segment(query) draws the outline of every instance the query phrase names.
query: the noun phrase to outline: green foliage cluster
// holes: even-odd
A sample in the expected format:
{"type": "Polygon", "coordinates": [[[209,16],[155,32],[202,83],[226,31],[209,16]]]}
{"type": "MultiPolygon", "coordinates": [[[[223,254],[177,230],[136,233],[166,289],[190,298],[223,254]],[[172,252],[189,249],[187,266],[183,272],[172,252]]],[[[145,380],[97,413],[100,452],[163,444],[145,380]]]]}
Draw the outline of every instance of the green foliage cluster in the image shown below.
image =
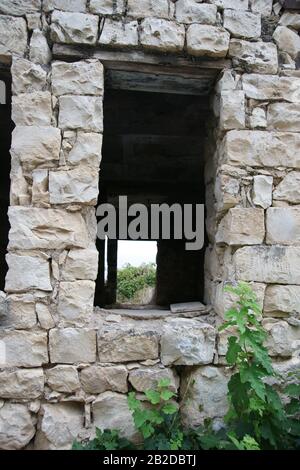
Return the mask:
{"type": "Polygon", "coordinates": [[[145,263],[138,267],[135,267],[128,264],[123,268],[119,269],[117,275],[117,297],[120,302],[124,302],[131,301],[134,297],[136,293],[146,287],[155,287],[156,281],[156,265],[152,263],[145,264],[145,263]]]}
{"type": "Polygon", "coordinates": [[[75,443],[72,449],[93,449],[102,450],[125,449],[170,450],[204,450],[213,449],[236,450],[300,449],[300,377],[296,375],[291,377],[292,381],[280,394],[269,383],[280,378],[273,368],[268,352],[264,345],[266,333],[261,324],[261,310],[252,289],[245,283],[241,283],[236,287],[227,287],[227,290],[238,297],[237,304],[226,313],[226,321],[219,329],[232,332],[228,339],[228,348],[226,358],[228,366],[232,368],[233,373],[228,385],[228,396],[229,408],[222,428],[217,431],[213,430],[212,423],[208,421],[205,425],[197,429],[187,429],[182,426],[179,407],[176,401],[176,395],[171,389],[169,380],[160,381],[155,390],[150,390],[138,398],[134,392],[129,393],[128,398],[129,407],[132,412],[135,426],[143,438],[141,445],[136,447],[131,443],[120,438],[117,431],[97,431],[96,439],[86,444],[75,443]]]}

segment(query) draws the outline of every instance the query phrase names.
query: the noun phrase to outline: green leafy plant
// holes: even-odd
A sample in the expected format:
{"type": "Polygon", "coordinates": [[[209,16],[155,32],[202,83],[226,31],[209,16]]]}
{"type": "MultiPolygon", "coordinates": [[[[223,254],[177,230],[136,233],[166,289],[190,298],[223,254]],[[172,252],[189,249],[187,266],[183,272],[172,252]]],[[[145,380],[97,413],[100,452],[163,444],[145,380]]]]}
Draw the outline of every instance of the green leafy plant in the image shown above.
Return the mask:
{"type": "Polygon", "coordinates": [[[146,287],[155,287],[156,281],[156,265],[152,263],[147,264],[143,264],[138,267],[131,266],[130,263],[123,268],[118,270],[117,277],[117,297],[119,302],[128,302],[132,301],[137,293],[142,290],[146,287]]]}
{"type": "Polygon", "coordinates": [[[73,443],[72,450],[119,450],[129,450],[135,448],[133,444],[126,439],[120,437],[118,430],[108,430],[102,431],[96,427],[96,437],[90,441],[81,443],[81,442],[76,441],[73,443]]]}

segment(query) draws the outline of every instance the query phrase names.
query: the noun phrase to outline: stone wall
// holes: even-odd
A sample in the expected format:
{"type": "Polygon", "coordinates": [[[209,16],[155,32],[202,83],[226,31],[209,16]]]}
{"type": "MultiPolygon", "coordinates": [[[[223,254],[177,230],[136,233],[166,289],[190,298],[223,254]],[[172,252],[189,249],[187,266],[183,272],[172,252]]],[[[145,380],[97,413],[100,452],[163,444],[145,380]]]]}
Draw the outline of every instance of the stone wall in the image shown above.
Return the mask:
{"type": "Polygon", "coordinates": [[[268,345],[277,367],[285,373],[299,367],[300,233],[300,78],[299,63],[300,41],[300,12],[284,12],[278,2],[254,0],[126,0],[1,0],[0,5],[0,61],[11,65],[13,85],[12,117],[16,126],[12,135],[11,206],[9,213],[11,228],[7,259],[9,269],[6,281],[6,294],[0,294],[1,327],[0,332],[0,449],[67,449],[77,436],[83,438],[93,434],[95,427],[120,427],[124,435],[136,438],[125,395],[129,387],[142,392],[160,377],[168,376],[184,396],[183,415],[186,422],[197,426],[206,417],[221,419],[226,410],[226,387],[228,372],[224,366],[226,336],[217,337],[216,326],[233,299],[223,293],[224,282],[242,280],[251,282],[263,307],[265,328],[269,331],[268,345]],[[115,315],[92,309],[97,266],[95,205],[98,193],[98,178],[103,127],[102,101],[104,92],[103,67],[97,58],[71,63],[53,60],[53,44],[84,45],[121,50],[138,49],[145,52],[231,59],[231,65],[218,81],[212,105],[215,117],[210,126],[206,177],[208,213],[207,228],[210,243],[206,256],[206,300],[217,313],[189,318],[159,315],[146,319],[115,315]]]}

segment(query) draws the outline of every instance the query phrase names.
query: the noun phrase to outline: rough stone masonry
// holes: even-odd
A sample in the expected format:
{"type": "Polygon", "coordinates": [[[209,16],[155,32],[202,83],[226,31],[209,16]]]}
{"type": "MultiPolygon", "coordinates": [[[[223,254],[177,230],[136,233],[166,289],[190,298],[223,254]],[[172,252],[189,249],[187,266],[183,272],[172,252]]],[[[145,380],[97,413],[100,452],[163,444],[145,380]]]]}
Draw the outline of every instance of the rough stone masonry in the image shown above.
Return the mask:
{"type": "Polygon", "coordinates": [[[96,428],[120,428],[122,434],[134,439],[136,435],[125,396],[129,386],[140,392],[150,388],[160,377],[170,377],[173,388],[183,393],[187,383],[191,383],[183,404],[183,416],[186,423],[196,426],[209,416],[218,422],[226,412],[226,389],[229,373],[224,364],[226,337],[217,335],[216,327],[233,299],[222,291],[225,281],[243,280],[251,282],[263,308],[264,324],[269,333],[268,346],[277,368],[284,375],[300,367],[300,93],[300,11],[285,10],[278,1],[265,0],[29,0],[0,0],[0,62],[11,65],[13,89],[12,118],[16,126],[12,134],[11,157],[10,233],[7,260],[9,267],[5,291],[0,298],[0,341],[5,344],[6,360],[0,368],[0,449],[68,449],[74,439],[91,436],[96,428]],[[103,125],[102,101],[104,89],[103,66],[97,58],[69,63],[52,59],[54,44],[100,46],[117,51],[126,50],[231,60],[231,66],[221,75],[215,90],[206,172],[209,246],[206,255],[206,301],[216,313],[188,318],[177,315],[141,319],[112,315],[93,308],[97,263],[95,206],[97,199],[103,125]]]}

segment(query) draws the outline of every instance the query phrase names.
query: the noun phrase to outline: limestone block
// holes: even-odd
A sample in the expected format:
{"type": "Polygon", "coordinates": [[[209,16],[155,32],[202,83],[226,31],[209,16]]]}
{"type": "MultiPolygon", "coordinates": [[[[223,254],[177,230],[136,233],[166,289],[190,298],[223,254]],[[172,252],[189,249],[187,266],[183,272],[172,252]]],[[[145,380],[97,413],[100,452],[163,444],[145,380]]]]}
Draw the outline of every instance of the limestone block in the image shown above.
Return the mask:
{"type": "Polygon", "coordinates": [[[297,347],[297,345],[294,339],[293,328],[285,321],[269,319],[263,320],[263,326],[268,333],[268,336],[265,344],[268,350],[270,356],[288,357],[292,356],[297,347]]]}
{"type": "Polygon", "coordinates": [[[100,45],[108,45],[112,47],[134,47],[138,46],[138,22],[136,21],[127,22],[114,20],[106,18],[104,24],[100,37],[99,42],[100,45]]]}
{"type": "Polygon", "coordinates": [[[74,441],[84,429],[83,424],[83,406],[78,403],[69,403],[42,404],[38,424],[38,428],[34,444],[35,450],[70,450],[74,441]]]}
{"type": "Polygon", "coordinates": [[[147,18],[141,22],[140,39],[141,45],[146,49],[163,52],[178,52],[183,50],[185,38],[185,30],[183,25],[161,19],[151,18],[147,18]]]}
{"type": "Polygon", "coordinates": [[[300,78],[296,77],[291,77],[253,74],[244,74],[242,79],[243,89],[247,97],[257,100],[283,100],[294,103],[300,103],[300,78]]]}
{"type": "Polygon", "coordinates": [[[223,219],[221,221],[216,236],[216,243],[224,243],[230,245],[253,245],[263,243],[265,234],[264,219],[264,212],[262,209],[254,208],[249,208],[235,207],[230,209],[223,219]]]}
{"type": "Polygon", "coordinates": [[[228,175],[221,173],[216,177],[215,183],[214,194],[216,202],[216,209],[221,212],[222,212],[238,204],[240,200],[239,192],[240,190],[240,185],[239,180],[228,175]]]}
{"type": "Polygon", "coordinates": [[[0,370],[0,397],[6,399],[12,399],[16,400],[20,399],[33,400],[41,397],[44,389],[44,377],[43,370],[39,368],[35,369],[0,370]]]}
{"type": "Polygon", "coordinates": [[[5,300],[5,305],[6,309],[5,316],[1,316],[1,326],[4,327],[18,329],[29,329],[34,327],[37,323],[36,315],[35,310],[35,300],[33,295],[29,294],[13,294],[8,296],[5,300]]]}
{"type": "Polygon", "coordinates": [[[214,328],[210,325],[194,319],[183,319],[178,318],[166,322],[163,328],[161,340],[161,360],[164,365],[199,365],[212,363],[215,350],[215,339],[216,333],[214,328]],[[173,338],[177,338],[176,342],[173,338]]]}
{"type": "Polygon", "coordinates": [[[41,64],[47,65],[51,61],[52,55],[50,48],[48,44],[46,36],[39,30],[37,29],[33,31],[30,41],[30,49],[29,56],[31,61],[36,63],[41,64]]]}
{"type": "Polygon", "coordinates": [[[300,284],[300,247],[270,246],[254,246],[252,247],[244,247],[237,250],[233,259],[236,272],[236,278],[241,280],[271,283],[290,284],[300,284]]]}
{"type": "Polygon", "coordinates": [[[253,177],[253,185],[252,200],[255,205],[266,209],[272,205],[272,199],[273,177],[271,176],[261,175],[257,175],[253,177]]]}
{"type": "Polygon", "coordinates": [[[93,419],[93,426],[102,430],[109,429],[113,430],[118,429],[121,437],[125,437],[132,440],[136,439],[137,435],[134,424],[131,411],[129,409],[127,401],[127,396],[119,393],[107,391],[98,396],[92,405],[93,419]]]}
{"type": "Polygon", "coordinates": [[[266,223],[266,243],[269,244],[294,245],[300,245],[300,207],[294,207],[271,207],[267,210],[266,223]]]}
{"type": "Polygon", "coordinates": [[[189,426],[196,427],[202,424],[205,419],[223,418],[228,409],[227,391],[227,387],[230,376],[230,371],[223,367],[203,366],[205,367],[198,367],[184,374],[182,382],[181,393],[182,397],[181,412],[184,423],[189,426]]]}
{"type": "Polygon", "coordinates": [[[67,62],[57,61],[52,64],[52,93],[58,96],[67,94],[78,95],[76,94],[89,95],[101,95],[103,92],[104,73],[102,64],[98,60],[90,59],[90,60],[68,63],[67,62]]]}
{"type": "Polygon", "coordinates": [[[268,107],[267,120],[268,128],[283,131],[300,132],[300,103],[271,103],[268,107]]]}
{"type": "Polygon", "coordinates": [[[71,96],[68,95],[59,97],[59,127],[62,129],[75,129],[98,132],[103,132],[103,115],[102,98],[98,97],[82,96],[71,96]]]}
{"type": "Polygon", "coordinates": [[[170,389],[176,393],[178,389],[179,385],[179,378],[174,369],[167,368],[161,366],[157,366],[153,367],[141,367],[130,371],[129,376],[129,381],[136,391],[145,392],[151,389],[155,389],[160,381],[160,380],[164,379],[168,379],[170,382],[170,389]]]}
{"type": "Polygon", "coordinates": [[[235,90],[236,90],[237,86],[240,76],[236,74],[235,73],[234,71],[230,70],[225,70],[222,75],[220,79],[218,81],[216,85],[216,93],[219,94],[223,93],[224,91],[235,90]]]}
{"type": "Polygon", "coordinates": [[[274,313],[291,314],[295,312],[297,313],[300,312],[300,286],[290,285],[274,285],[270,286],[267,286],[265,297],[264,308],[264,313],[274,313]]]}
{"type": "Polygon", "coordinates": [[[49,207],[49,202],[48,179],[48,170],[33,170],[32,175],[32,204],[39,206],[49,207]]]}
{"type": "Polygon", "coordinates": [[[117,325],[108,325],[101,328],[98,333],[98,349],[100,362],[109,362],[113,363],[118,362],[128,362],[152,359],[157,359],[159,354],[158,347],[158,339],[156,333],[151,330],[145,330],[126,327],[120,327],[117,325]]]}
{"type": "Polygon", "coordinates": [[[277,168],[275,167],[300,168],[300,156],[298,151],[300,144],[300,135],[295,133],[268,132],[264,131],[253,131],[243,130],[237,131],[233,130],[226,133],[223,142],[223,163],[241,166],[264,167],[277,168]]]}
{"type": "Polygon", "coordinates": [[[264,109],[259,107],[255,107],[252,111],[252,112],[250,116],[250,127],[254,129],[256,128],[260,128],[265,129],[267,126],[267,122],[266,113],[264,109]]]}
{"type": "Polygon", "coordinates": [[[298,31],[300,30],[300,13],[285,11],[281,17],[279,23],[280,25],[285,26],[289,26],[298,31]]]}
{"type": "Polygon", "coordinates": [[[52,288],[50,280],[50,275],[49,262],[41,257],[35,256],[21,256],[11,253],[6,254],[6,259],[9,269],[6,278],[6,282],[5,286],[7,292],[13,292],[24,291],[32,289],[36,289],[44,291],[52,291],[52,288]]]}
{"type": "Polygon", "coordinates": [[[226,56],[228,51],[229,45],[230,36],[228,32],[224,29],[219,27],[204,25],[193,24],[188,27],[186,35],[187,46],[187,52],[192,55],[197,56],[224,57],[226,56]]]}
{"type": "MultiPolygon", "coordinates": [[[[229,292],[225,291],[226,282],[222,282],[217,285],[215,295],[214,311],[223,318],[224,318],[226,312],[235,305],[238,299],[236,295],[229,292]]],[[[259,305],[262,310],[264,305],[264,300],[266,285],[261,283],[252,282],[248,283],[256,295],[258,305],[259,305]]]]}
{"type": "Polygon", "coordinates": [[[296,60],[298,55],[300,51],[300,38],[298,34],[285,26],[278,26],[273,34],[273,38],[279,49],[280,50],[288,53],[292,58],[296,60]]]}
{"type": "Polygon", "coordinates": [[[293,204],[300,204],[300,193],[299,189],[300,185],[300,172],[292,171],[286,175],[283,179],[277,186],[274,192],[273,196],[275,200],[282,201],[287,201],[293,204]]]}
{"type": "Polygon", "coordinates": [[[59,161],[59,155],[61,139],[61,134],[59,129],[52,127],[24,126],[18,126],[13,130],[12,137],[11,155],[12,157],[20,160],[25,168],[29,170],[39,166],[43,167],[47,166],[50,167],[59,161]]]}
{"type": "Polygon", "coordinates": [[[41,14],[39,13],[31,13],[27,14],[26,13],[27,27],[30,31],[32,31],[36,29],[42,29],[41,18],[41,14]]]}
{"type": "Polygon", "coordinates": [[[12,97],[12,119],[17,126],[50,126],[52,114],[51,95],[49,92],[44,92],[38,91],[33,93],[20,94],[12,97]]]}
{"type": "Polygon", "coordinates": [[[98,394],[102,393],[106,391],[111,391],[123,393],[127,393],[128,389],[127,383],[127,379],[128,373],[126,367],[122,366],[102,367],[97,365],[93,365],[83,369],[80,374],[80,381],[83,388],[86,393],[93,394],[98,394]]]}
{"type": "Polygon", "coordinates": [[[225,8],[240,10],[247,10],[248,8],[248,0],[208,0],[208,3],[211,3],[222,9],[227,9],[225,8]]]}
{"type": "Polygon", "coordinates": [[[76,390],[80,389],[80,384],[78,374],[76,367],[67,365],[58,365],[54,367],[46,370],[46,382],[53,390],[64,393],[72,393],[76,392],[76,390]]]}
{"type": "Polygon", "coordinates": [[[0,338],[5,350],[5,362],[1,364],[1,367],[38,367],[48,362],[47,339],[47,334],[43,331],[38,330],[32,331],[20,331],[2,330],[0,333],[0,338]]]}
{"type": "Polygon", "coordinates": [[[78,132],[77,135],[76,140],[68,155],[67,159],[69,164],[75,165],[80,163],[84,163],[86,165],[92,166],[98,169],[100,165],[102,156],[101,152],[102,148],[102,134],[94,133],[90,133],[78,132]]]}
{"type": "Polygon", "coordinates": [[[98,16],[89,14],[66,12],[56,11],[52,12],[51,34],[51,38],[54,42],[70,44],[87,44],[91,45],[96,43],[98,28],[98,24],[99,20],[98,16]]]}
{"type": "Polygon", "coordinates": [[[35,421],[29,412],[26,404],[19,404],[6,402],[0,409],[0,448],[3,450],[19,450],[25,447],[35,435],[35,421]]]}
{"type": "Polygon", "coordinates": [[[58,309],[58,313],[60,321],[60,325],[67,327],[71,326],[80,327],[87,326],[91,319],[93,311],[93,307],[95,290],[95,283],[88,280],[69,282],[60,282],[58,309]]]}
{"type": "Polygon", "coordinates": [[[66,281],[83,280],[96,280],[98,272],[98,260],[99,254],[97,249],[91,249],[86,249],[70,250],[67,256],[65,264],[62,270],[62,279],[66,281]]]}
{"type": "Polygon", "coordinates": [[[9,208],[9,217],[11,228],[9,235],[9,249],[62,249],[74,247],[83,248],[87,247],[89,243],[89,237],[84,219],[79,212],[73,213],[58,209],[27,208],[18,206],[13,206],[9,208]]]}
{"type": "Polygon", "coordinates": [[[52,363],[72,364],[78,362],[95,362],[96,358],[96,335],[95,331],[81,328],[65,328],[63,329],[52,329],[49,333],[49,342],[50,358],[52,363]]]}
{"type": "Polygon", "coordinates": [[[174,9],[174,5],[166,0],[128,0],[127,9],[127,15],[134,18],[148,18],[155,17],[169,19],[173,19],[174,9]]]}
{"type": "Polygon", "coordinates": [[[272,12],[273,0],[250,0],[251,11],[256,12],[263,14],[261,15],[265,16],[271,15],[272,12]]]}
{"type": "Polygon", "coordinates": [[[215,24],[216,22],[217,6],[213,5],[202,4],[202,2],[198,0],[178,0],[176,3],[176,19],[181,23],[189,24],[193,23],[208,24],[215,24]]]}
{"type": "Polygon", "coordinates": [[[12,75],[12,90],[14,94],[27,93],[31,93],[35,91],[43,91],[46,87],[47,72],[39,65],[22,58],[14,57],[12,63],[11,71],[12,75]]]}
{"type": "Polygon", "coordinates": [[[55,322],[49,310],[48,306],[42,303],[37,303],[36,306],[36,312],[38,319],[39,323],[42,328],[47,330],[55,327],[55,322]]]}
{"type": "Polygon", "coordinates": [[[278,67],[278,58],[276,45],[272,43],[260,42],[250,42],[239,39],[232,39],[230,42],[229,51],[229,55],[233,60],[234,65],[242,67],[246,72],[250,73],[252,72],[262,74],[273,74],[277,73],[278,67]]]}
{"type": "Polygon", "coordinates": [[[79,203],[88,204],[93,206],[96,205],[98,197],[98,170],[87,166],[82,165],[77,168],[71,170],[51,171],[49,173],[49,184],[50,204],[58,204],[79,203]]]}
{"type": "Polygon", "coordinates": [[[0,15],[0,59],[1,61],[9,63],[11,58],[11,54],[15,54],[20,56],[24,56],[27,46],[27,32],[26,23],[23,18],[18,18],[11,16],[0,15]]]}
{"type": "Polygon", "coordinates": [[[22,16],[29,13],[33,13],[41,9],[41,0],[1,0],[0,8],[0,12],[5,14],[18,16],[22,16]]]}
{"type": "Polygon", "coordinates": [[[59,10],[71,12],[85,12],[86,8],[86,0],[43,0],[43,10],[47,12],[49,12],[53,10],[59,10]]]}
{"type": "Polygon", "coordinates": [[[252,13],[240,10],[226,9],[224,11],[224,28],[230,32],[233,37],[242,38],[247,38],[256,39],[260,37],[261,33],[261,15],[258,13],[252,13]]]}
{"type": "Polygon", "coordinates": [[[225,130],[236,129],[241,129],[245,128],[245,96],[243,91],[237,90],[232,90],[228,91],[223,91],[221,95],[220,104],[220,127],[225,130]]]}
{"type": "Polygon", "coordinates": [[[92,13],[94,13],[102,15],[120,15],[123,13],[124,7],[124,0],[90,0],[90,6],[89,8],[92,13]]]}

